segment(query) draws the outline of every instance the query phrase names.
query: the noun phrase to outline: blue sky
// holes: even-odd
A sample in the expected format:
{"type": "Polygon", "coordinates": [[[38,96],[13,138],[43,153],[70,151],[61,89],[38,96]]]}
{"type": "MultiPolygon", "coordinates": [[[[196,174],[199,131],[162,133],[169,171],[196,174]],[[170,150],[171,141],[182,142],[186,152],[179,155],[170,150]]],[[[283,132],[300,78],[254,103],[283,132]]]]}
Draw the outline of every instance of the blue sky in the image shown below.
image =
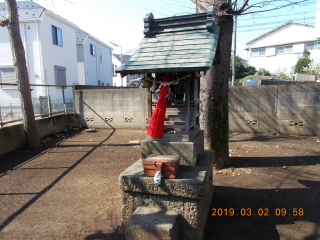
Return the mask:
{"type": "MultiPolygon", "coordinates": [[[[195,5],[189,0],[69,0],[72,4],[64,0],[32,0],[77,25],[82,29],[88,32],[106,43],[110,41],[121,45],[124,53],[137,47],[143,36],[143,18],[147,12],[152,12],[156,18],[168,17],[173,15],[190,14],[195,13],[195,5]]],[[[290,20],[303,23],[311,24],[315,24],[316,4],[316,0],[307,0],[305,3],[269,12],[257,14],[250,14],[238,17],[237,46],[237,54],[246,60],[247,54],[246,47],[246,43],[256,37],[290,20]]],[[[280,4],[287,3],[286,1],[274,1],[275,4],[280,4]]],[[[250,4],[258,2],[257,0],[250,0],[250,4]]],[[[4,5],[4,0],[0,0],[0,4],[4,5]]],[[[264,8],[257,8],[253,10],[260,10],[264,8]]],[[[115,46],[115,52],[119,51],[115,46]]]]}

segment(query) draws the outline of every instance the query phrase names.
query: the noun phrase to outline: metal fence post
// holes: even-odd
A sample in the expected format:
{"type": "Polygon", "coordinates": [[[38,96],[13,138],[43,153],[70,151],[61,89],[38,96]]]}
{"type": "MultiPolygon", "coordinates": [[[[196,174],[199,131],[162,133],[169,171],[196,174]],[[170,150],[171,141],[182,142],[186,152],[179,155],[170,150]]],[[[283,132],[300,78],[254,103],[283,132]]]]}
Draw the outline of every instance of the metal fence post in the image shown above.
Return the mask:
{"type": "Polygon", "coordinates": [[[63,86],[61,86],[62,92],[63,101],[64,107],[64,112],[66,115],[66,106],[65,99],[64,90],[63,86]]]}
{"type": "Polygon", "coordinates": [[[65,99],[64,88],[65,87],[61,86],[63,99],[64,108],[64,112],[66,117],[66,126],[68,129],[68,121],[66,107],[65,99]]]}
{"type": "Polygon", "coordinates": [[[51,115],[51,103],[50,96],[50,92],[49,88],[51,87],[47,86],[47,92],[48,106],[48,113],[50,117],[51,115]]]}
{"type": "Polygon", "coordinates": [[[1,103],[0,106],[0,126],[1,128],[3,124],[2,121],[1,107],[1,103]]]}
{"type": "Polygon", "coordinates": [[[12,103],[10,103],[10,111],[11,119],[13,119],[13,114],[12,107],[12,103]]]}
{"type": "Polygon", "coordinates": [[[76,111],[75,98],[75,85],[72,85],[72,89],[73,99],[73,113],[77,112],[76,111]]]}

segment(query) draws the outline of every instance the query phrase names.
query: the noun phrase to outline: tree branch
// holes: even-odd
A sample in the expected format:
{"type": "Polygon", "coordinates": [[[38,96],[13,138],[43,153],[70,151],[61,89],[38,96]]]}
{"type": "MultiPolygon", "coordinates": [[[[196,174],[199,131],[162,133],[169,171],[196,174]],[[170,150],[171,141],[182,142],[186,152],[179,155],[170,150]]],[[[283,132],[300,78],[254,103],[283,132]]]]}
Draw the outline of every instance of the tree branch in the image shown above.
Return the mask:
{"type": "Polygon", "coordinates": [[[8,19],[4,19],[0,20],[0,26],[3,27],[7,26],[8,21],[6,20],[8,19]]]}
{"type": "Polygon", "coordinates": [[[240,9],[232,12],[234,15],[239,15],[244,9],[247,5],[249,1],[250,0],[246,0],[243,4],[240,9]]]}
{"type": "Polygon", "coordinates": [[[229,12],[233,6],[235,4],[230,2],[232,0],[228,0],[229,7],[226,9],[226,12],[229,12]]]}
{"type": "MultiPolygon", "coordinates": [[[[220,16],[227,15],[245,15],[249,14],[265,12],[280,9],[294,5],[298,5],[300,3],[305,3],[311,0],[304,0],[293,2],[286,0],[282,1],[288,3],[278,6],[274,6],[275,1],[271,0],[263,2],[259,2],[248,6],[249,0],[245,0],[239,10],[235,9],[237,4],[236,3],[240,0],[235,0],[231,2],[233,0],[225,0],[219,2],[221,3],[216,6],[215,4],[215,9],[219,9],[220,9],[220,10],[218,15],[220,16]],[[262,8],[268,5],[269,7],[270,5],[275,7],[264,10],[259,11],[255,11],[245,12],[255,7],[258,8],[262,8]],[[222,7],[221,9],[218,6],[222,7]],[[235,10],[230,10],[233,9],[235,10]]],[[[206,8],[200,3],[198,3],[204,0],[189,0],[192,2],[204,12],[206,8]]]]}
{"type": "MultiPolygon", "coordinates": [[[[306,1],[300,1],[298,2],[291,3],[284,5],[278,6],[274,8],[264,10],[251,12],[245,12],[238,14],[241,15],[245,15],[255,13],[257,13],[269,11],[281,9],[287,7],[300,3],[304,2],[306,1]]],[[[254,6],[250,6],[246,9],[245,10],[251,9],[250,8],[254,6]]]]}

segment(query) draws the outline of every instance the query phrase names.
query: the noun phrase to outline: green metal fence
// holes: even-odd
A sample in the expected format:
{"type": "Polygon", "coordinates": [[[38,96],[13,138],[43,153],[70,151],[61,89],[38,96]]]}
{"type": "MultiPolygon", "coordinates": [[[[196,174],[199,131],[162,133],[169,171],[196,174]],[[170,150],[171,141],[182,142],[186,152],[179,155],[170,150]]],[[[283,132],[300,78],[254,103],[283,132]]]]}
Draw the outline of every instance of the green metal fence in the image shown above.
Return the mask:
{"type": "MultiPolygon", "coordinates": [[[[41,117],[50,116],[54,114],[63,113],[74,112],[74,86],[43,85],[30,84],[30,86],[35,117],[37,118],[41,117]]],[[[8,84],[0,83],[0,126],[8,123],[22,120],[23,117],[21,109],[21,105],[18,88],[17,84],[8,84]]]]}

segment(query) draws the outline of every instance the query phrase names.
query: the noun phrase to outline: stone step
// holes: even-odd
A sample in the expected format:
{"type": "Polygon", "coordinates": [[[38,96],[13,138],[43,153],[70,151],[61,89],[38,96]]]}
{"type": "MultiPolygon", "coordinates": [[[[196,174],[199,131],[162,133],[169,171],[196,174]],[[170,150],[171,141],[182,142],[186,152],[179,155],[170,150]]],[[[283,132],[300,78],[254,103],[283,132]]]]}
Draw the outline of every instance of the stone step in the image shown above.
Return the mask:
{"type": "MultiPolygon", "coordinates": [[[[183,104],[174,104],[174,103],[170,105],[169,104],[168,108],[173,107],[185,107],[185,106],[184,102],[183,104]]],[[[193,107],[196,105],[194,103],[190,103],[190,106],[193,107]]]]}
{"type": "MultiPolygon", "coordinates": [[[[165,117],[185,117],[185,112],[166,112],[165,117]]],[[[195,115],[195,112],[191,112],[190,115],[191,116],[195,115]]]]}
{"type": "Polygon", "coordinates": [[[179,215],[177,212],[170,210],[165,210],[160,208],[154,207],[138,207],[131,216],[125,231],[125,236],[127,240],[142,240],[140,239],[156,240],[160,239],[167,240],[179,240],[179,215]]]}
{"type": "Polygon", "coordinates": [[[177,142],[182,142],[191,141],[195,135],[199,132],[200,128],[197,124],[193,129],[184,130],[175,128],[175,133],[169,133],[165,132],[163,133],[163,137],[160,139],[151,137],[147,135],[145,140],[150,141],[158,141],[177,142]]]}
{"type": "MultiPolygon", "coordinates": [[[[167,109],[166,112],[168,114],[174,114],[185,113],[185,109],[167,109]]],[[[195,112],[195,109],[190,109],[190,114],[195,112]]]]}
{"type": "MultiPolygon", "coordinates": [[[[168,111],[177,110],[182,111],[180,110],[185,110],[185,106],[177,106],[173,105],[175,106],[170,106],[165,109],[168,111]]],[[[194,110],[195,108],[196,107],[192,106],[191,105],[190,110],[194,110]]],[[[154,106],[153,109],[155,108],[154,106]]]]}
{"type": "MultiPolygon", "coordinates": [[[[166,113],[165,117],[168,118],[183,118],[185,117],[185,113],[183,112],[168,112],[170,113],[166,113]]],[[[191,119],[195,114],[196,116],[195,112],[191,112],[190,115],[191,119]]]]}
{"type": "Polygon", "coordinates": [[[185,121],[166,121],[165,120],[164,125],[185,125],[185,121]]]}
{"type": "MultiPolygon", "coordinates": [[[[170,121],[179,122],[183,121],[184,123],[185,119],[185,116],[176,116],[172,117],[167,117],[166,116],[165,121],[170,121]]],[[[189,121],[193,121],[193,118],[192,117],[188,118],[191,120],[189,121]]]]}
{"type": "MultiPolygon", "coordinates": [[[[167,107],[176,106],[185,106],[185,103],[183,102],[174,102],[169,106],[167,107]]],[[[190,101],[190,106],[196,106],[194,105],[198,104],[198,102],[192,101],[190,101]]],[[[157,103],[157,101],[152,101],[152,105],[154,105],[154,107],[157,103]]]]}
{"type": "Polygon", "coordinates": [[[190,126],[186,128],[184,124],[165,124],[164,127],[164,131],[165,131],[171,128],[178,129],[189,129],[196,124],[193,123],[195,122],[190,122],[189,125],[190,126]]]}
{"type": "Polygon", "coordinates": [[[185,119],[185,114],[183,113],[179,113],[181,114],[170,114],[166,115],[168,114],[165,115],[165,119],[172,118],[180,118],[185,119]]]}

